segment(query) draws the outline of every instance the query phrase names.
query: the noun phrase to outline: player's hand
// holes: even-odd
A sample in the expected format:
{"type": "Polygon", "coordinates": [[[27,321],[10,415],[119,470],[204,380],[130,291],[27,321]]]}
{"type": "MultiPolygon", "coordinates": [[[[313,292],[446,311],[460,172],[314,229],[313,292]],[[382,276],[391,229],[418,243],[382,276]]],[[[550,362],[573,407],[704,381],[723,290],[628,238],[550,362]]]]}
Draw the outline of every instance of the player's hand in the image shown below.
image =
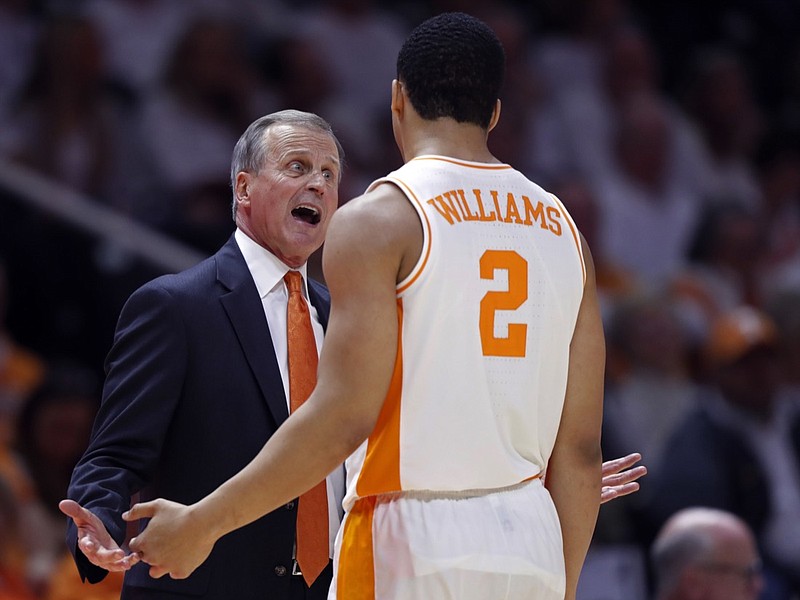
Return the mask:
{"type": "Polygon", "coordinates": [[[166,574],[175,579],[184,579],[206,560],[212,549],[215,541],[204,534],[208,531],[192,513],[192,507],[161,499],[136,504],[122,516],[125,521],[133,521],[144,518],[151,519],[144,530],[129,542],[130,549],[137,553],[141,560],[149,564],[151,577],[158,578],[166,574]]]}
{"type": "Polygon", "coordinates": [[[68,499],[59,502],[59,508],[62,512],[73,520],[78,530],[78,546],[81,551],[91,563],[108,571],[120,572],[125,571],[138,562],[139,558],[134,554],[127,554],[110,535],[102,521],[93,513],[76,502],[68,499]]]}
{"type": "Polygon", "coordinates": [[[641,458],[640,453],[632,453],[627,456],[604,462],[602,466],[601,504],[620,497],[626,496],[639,490],[640,486],[637,480],[646,474],[648,469],[643,465],[633,467],[641,458]]]}

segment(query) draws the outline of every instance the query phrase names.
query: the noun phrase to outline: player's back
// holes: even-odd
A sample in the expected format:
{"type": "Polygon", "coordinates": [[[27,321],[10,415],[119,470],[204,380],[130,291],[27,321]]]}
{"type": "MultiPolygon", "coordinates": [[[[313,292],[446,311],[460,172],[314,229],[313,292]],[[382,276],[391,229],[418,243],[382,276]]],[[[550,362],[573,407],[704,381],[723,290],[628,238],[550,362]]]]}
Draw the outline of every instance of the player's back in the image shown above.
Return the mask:
{"type": "Polygon", "coordinates": [[[578,232],[561,203],[508,165],[466,162],[438,156],[418,157],[373,185],[389,181],[400,188],[417,211],[424,229],[424,247],[415,269],[397,288],[400,337],[395,375],[375,432],[348,463],[348,498],[399,490],[461,490],[494,488],[513,485],[543,472],[551,453],[560,420],[566,385],[570,343],[582,296],[585,274],[578,232]]]}

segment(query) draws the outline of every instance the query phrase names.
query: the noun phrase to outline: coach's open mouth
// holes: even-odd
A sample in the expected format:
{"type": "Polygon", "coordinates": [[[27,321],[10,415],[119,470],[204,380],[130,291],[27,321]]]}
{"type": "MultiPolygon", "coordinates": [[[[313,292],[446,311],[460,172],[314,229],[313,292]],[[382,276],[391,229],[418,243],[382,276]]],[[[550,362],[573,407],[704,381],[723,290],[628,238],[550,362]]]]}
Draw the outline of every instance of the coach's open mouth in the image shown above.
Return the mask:
{"type": "Polygon", "coordinates": [[[300,205],[292,210],[291,213],[296,219],[301,220],[309,224],[314,225],[318,224],[321,219],[320,211],[315,207],[307,205],[300,205]]]}

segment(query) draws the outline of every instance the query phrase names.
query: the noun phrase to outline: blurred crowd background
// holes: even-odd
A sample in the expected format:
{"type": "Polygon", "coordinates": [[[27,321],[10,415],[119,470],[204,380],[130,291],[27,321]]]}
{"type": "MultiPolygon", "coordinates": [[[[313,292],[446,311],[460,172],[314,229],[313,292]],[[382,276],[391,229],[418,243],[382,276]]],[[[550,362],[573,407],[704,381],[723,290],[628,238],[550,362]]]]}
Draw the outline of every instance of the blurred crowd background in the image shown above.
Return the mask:
{"type": "MultiPolygon", "coordinates": [[[[493,152],[563,199],[587,239],[594,255],[608,342],[604,451],[607,459],[637,450],[650,470],[638,494],[603,506],[580,592],[584,600],[648,599],[652,584],[647,552],[659,526],[680,507],[696,505],[720,506],[743,517],[756,533],[764,564],[764,599],[800,598],[800,73],[800,4],[795,0],[469,0],[383,0],[0,0],[0,600],[116,598],[119,579],[111,576],[102,586],[81,586],[63,546],[64,521],[55,504],[64,496],[72,467],[85,446],[102,389],[103,363],[123,301],[143,282],[184,262],[210,254],[231,235],[229,168],[234,142],[255,117],[287,107],[316,112],[332,123],[348,154],[340,201],[359,195],[370,181],[401,165],[390,128],[389,95],[396,53],[409,29],[431,14],[458,8],[482,17],[496,30],[506,49],[508,66],[500,123],[489,139],[493,152]]],[[[316,254],[311,271],[322,278],[316,254]]]]}

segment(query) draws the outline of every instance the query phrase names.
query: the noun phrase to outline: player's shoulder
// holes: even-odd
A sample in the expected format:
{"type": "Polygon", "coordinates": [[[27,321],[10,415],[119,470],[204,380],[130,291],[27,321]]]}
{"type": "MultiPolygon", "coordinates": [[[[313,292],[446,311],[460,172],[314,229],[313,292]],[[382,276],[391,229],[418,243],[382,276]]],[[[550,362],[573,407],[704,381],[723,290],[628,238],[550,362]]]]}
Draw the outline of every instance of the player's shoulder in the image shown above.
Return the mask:
{"type": "Polygon", "coordinates": [[[379,256],[400,254],[420,228],[418,216],[406,197],[395,185],[388,183],[379,185],[342,205],[333,216],[326,237],[326,253],[330,249],[336,248],[337,253],[361,252],[366,255],[379,256]]]}
{"type": "MultiPolygon", "coordinates": [[[[340,222],[353,223],[362,226],[369,226],[400,225],[400,219],[407,215],[410,208],[407,198],[397,185],[387,181],[379,184],[363,194],[350,200],[339,208],[333,219],[340,222]]],[[[413,216],[413,208],[410,214],[413,216]]]]}

